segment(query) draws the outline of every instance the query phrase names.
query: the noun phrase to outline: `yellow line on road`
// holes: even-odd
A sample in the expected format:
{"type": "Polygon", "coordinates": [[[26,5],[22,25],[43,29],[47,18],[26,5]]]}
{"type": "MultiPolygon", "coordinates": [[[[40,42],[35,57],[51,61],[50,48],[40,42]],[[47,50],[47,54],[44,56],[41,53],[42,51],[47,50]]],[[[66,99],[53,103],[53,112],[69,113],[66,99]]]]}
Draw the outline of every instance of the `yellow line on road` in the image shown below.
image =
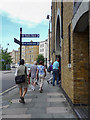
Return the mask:
{"type": "Polygon", "coordinates": [[[2,95],[7,92],[15,88],[17,85],[14,86],[8,89],[1,93],[0,94],[1,95],[2,95]]]}

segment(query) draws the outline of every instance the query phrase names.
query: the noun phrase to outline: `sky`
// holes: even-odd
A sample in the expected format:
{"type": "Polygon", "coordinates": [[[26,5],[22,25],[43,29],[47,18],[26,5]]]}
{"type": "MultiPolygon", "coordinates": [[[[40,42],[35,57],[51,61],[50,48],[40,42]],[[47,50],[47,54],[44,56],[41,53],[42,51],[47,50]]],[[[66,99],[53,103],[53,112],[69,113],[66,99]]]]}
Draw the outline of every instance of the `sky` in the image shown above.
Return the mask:
{"type": "Polygon", "coordinates": [[[51,0],[0,0],[0,41],[1,47],[5,48],[4,49],[8,48],[8,52],[11,52],[14,48],[14,50],[18,50],[19,46],[19,45],[14,42],[14,38],[17,38],[15,39],[20,40],[20,28],[22,28],[22,34],[40,34],[40,37],[38,38],[24,38],[23,37],[22,42],[30,42],[31,40],[35,42],[38,42],[46,40],[48,37],[49,20],[46,19],[46,18],[48,14],[51,15],[51,0]],[[6,44],[10,43],[9,44],[9,45],[6,44]]]}

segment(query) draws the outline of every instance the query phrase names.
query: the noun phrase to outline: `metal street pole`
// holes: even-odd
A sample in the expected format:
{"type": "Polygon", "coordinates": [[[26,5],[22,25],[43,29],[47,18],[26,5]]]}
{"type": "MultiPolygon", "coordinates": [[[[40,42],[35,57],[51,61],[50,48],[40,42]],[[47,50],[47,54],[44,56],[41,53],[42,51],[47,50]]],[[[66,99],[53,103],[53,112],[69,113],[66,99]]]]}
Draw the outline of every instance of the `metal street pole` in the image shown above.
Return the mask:
{"type": "Polygon", "coordinates": [[[50,19],[49,21],[49,66],[50,64],[50,19]]]}
{"type": "Polygon", "coordinates": [[[45,18],[49,20],[49,66],[50,64],[50,17],[52,16],[48,15],[47,14],[47,18],[45,18]]]}
{"type": "Polygon", "coordinates": [[[22,28],[20,28],[20,61],[22,57],[22,28]]]}

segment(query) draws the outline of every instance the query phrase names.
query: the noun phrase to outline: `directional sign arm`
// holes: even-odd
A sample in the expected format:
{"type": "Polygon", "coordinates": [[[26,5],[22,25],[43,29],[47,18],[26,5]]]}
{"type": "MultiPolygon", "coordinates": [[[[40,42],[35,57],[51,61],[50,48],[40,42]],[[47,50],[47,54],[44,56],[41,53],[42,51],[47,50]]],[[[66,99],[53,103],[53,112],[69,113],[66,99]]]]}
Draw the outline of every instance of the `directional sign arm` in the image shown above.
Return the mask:
{"type": "Polygon", "coordinates": [[[33,38],[39,38],[41,36],[38,34],[22,34],[22,37],[33,38]]]}
{"type": "Polygon", "coordinates": [[[14,42],[20,45],[21,42],[15,38],[14,37],[14,42]]]}

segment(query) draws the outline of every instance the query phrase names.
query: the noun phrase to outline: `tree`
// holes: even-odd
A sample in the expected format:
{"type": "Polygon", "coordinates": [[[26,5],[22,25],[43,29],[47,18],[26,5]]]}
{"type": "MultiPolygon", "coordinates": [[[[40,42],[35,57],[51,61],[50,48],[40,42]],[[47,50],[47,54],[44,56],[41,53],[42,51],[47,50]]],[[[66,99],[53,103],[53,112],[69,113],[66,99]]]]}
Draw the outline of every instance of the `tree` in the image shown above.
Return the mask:
{"type": "Polygon", "coordinates": [[[38,62],[38,65],[41,60],[44,64],[44,56],[41,54],[39,54],[37,58],[37,64],[38,62]]]}
{"type": "Polygon", "coordinates": [[[12,59],[10,55],[11,54],[7,52],[7,48],[6,50],[1,49],[0,54],[0,67],[3,71],[4,70],[6,69],[6,65],[9,64],[13,63],[12,62],[12,59]],[[1,66],[2,64],[2,68],[1,66]]]}

